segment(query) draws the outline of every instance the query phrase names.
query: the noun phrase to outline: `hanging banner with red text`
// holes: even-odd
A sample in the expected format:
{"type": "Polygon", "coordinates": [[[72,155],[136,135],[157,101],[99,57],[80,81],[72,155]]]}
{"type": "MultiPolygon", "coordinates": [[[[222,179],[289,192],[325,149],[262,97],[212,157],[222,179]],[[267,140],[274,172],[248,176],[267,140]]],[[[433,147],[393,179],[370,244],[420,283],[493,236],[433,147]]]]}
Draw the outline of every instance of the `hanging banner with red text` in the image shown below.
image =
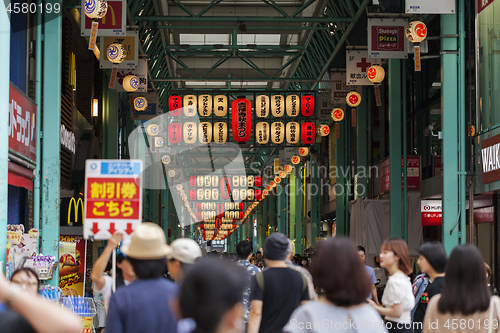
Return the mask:
{"type": "Polygon", "coordinates": [[[116,232],[120,232],[127,238],[142,221],[142,160],[87,160],[85,176],[85,210],[84,239],[92,238],[99,240],[109,239],[116,232]]]}

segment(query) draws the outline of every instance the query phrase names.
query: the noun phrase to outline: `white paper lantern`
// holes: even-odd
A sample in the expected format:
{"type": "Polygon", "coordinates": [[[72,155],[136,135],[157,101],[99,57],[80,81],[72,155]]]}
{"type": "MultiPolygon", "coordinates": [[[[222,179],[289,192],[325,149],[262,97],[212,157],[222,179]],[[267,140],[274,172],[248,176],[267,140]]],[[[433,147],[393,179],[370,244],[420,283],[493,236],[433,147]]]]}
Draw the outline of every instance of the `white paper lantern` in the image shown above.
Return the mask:
{"type": "Polygon", "coordinates": [[[224,208],[227,212],[230,208],[230,203],[229,202],[225,202],[224,204],[224,208]]]}
{"type": "Polygon", "coordinates": [[[204,200],[204,190],[202,189],[198,189],[197,192],[197,200],[204,200]]]}
{"type": "MultiPolygon", "coordinates": [[[[215,210],[216,208],[216,204],[217,203],[214,202],[210,203],[210,208],[211,210],[215,210]]],[[[217,191],[216,190],[212,190],[212,198],[214,201],[214,197],[213,194],[216,193],[217,195],[217,191]]],[[[215,217],[215,214],[214,215],[215,217]]]]}
{"type": "Polygon", "coordinates": [[[232,179],[232,185],[236,187],[240,186],[239,185],[239,176],[233,176],[232,179]]]}
{"type": "Polygon", "coordinates": [[[227,112],[227,96],[223,95],[218,95],[214,97],[213,105],[214,103],[214,111],[215,115],[219,117],[223,117],[226,116],[227,112]]]}
{"type": "Polygon", "coordinates": [[[227,138],[228,129],[227,128],[227,124],[224,122],[218,122],[214,124],[213,131],[213,141],[219,144],[222,144],[226,142],[227,138]]]}
{"type": "Polygon", "coordinates": [[[107,57],[109,61],[115,64],[119,64],[120,63],[126,58],[127,54],[127,52],[125,47],[126,46],[119,43],[113,43],[108,46],[107,51],[107,57]]]}
{"type": "Polygon", "coordinates": [[[259,118],[264,118],[268,116],[269,114],[269,109],[270,105],[269,100],[269,96],[265,95],[260,95],[256,97],[255,107],[256,113],[259,118]]]}
{"type": "MultiPolygon", "coordinates": [[[[240,194],[238,189],[233,189],[232,192],[232,196],[233,200],[237,200],[235,201],[239,200],[239,194],[240,194]]],[[[234,207],[233,208],[234,210],[234,207]]]]}
{"type": "Polygon", "coordinates": [[[134,106],[135,110],[139,111],[143,111],[147,109],[148,103],[145,97],[141,96],[134,98],[134,106]]]}
{"type": "Polygon", "coordinates": [[[285,127],[283,123],[281,122],[275,122],[271,124],[271,141],[275,144],[281,144],[284,140],[285,133],[284,132],[285,127]]]}
{"type": "Polygon", "coordinates": [[[195,95],[185,95],[183,99],[184,107],[183,106],[184,115],[187,117],[194,117],[197,113],[197,100],[195,95]]]}
{"type": "Polygon", "coordinates": [[[211,115],[212,111],[212,96],[207,94],[203,94],[198,97],[199,114],[203,117],[207,117],[211,115]]]}
{"type": "Polygon", "coordinates": [[[300,136],[300,126],[298,122],[288,122],[286,126],[286,136],[287,142],[291,144],[295,144],[298,143],[300,136]]]}
{"type": "Polygon", "coordinates": [[[248,200],[253,200],[254,196],[254,191],[253,189],[249,189],[247,192],[247,196],[248,200]]]}
{"type": "Polygon", "coordinates": [[[260,122],[256,124],[256,140],[258,144],[267,144],[269,140],[269,131],[270,127],[268,123],[266,122],[260,122]]]}
{"type": "Polygon", "coordinates": [[[212,124],[209,122],[201,122],[199,125],[199,131],[198,129],[199,137],[199,142],[202,143],[210,143],[212,139],[212,124]]]}
{"type": "Polygon", "coordinates": [[[385,77],[385,71],[383,67],[378,65],[374,65],[370,67],[367,72],[367,76],[370,81],[375,83],[379,83],[383,81],[385,77]]]}
{"type": "Polygon", "coordinates": [[[245,199],[247,196],[247,190],[245,189],[241,189],[240,192],[240,198],[241,200],[245,200],[245,199]]]}
{"type": "Polygon", "coordinates": [[[242,187],[246,187],[247,185],[247,177],[245,176],[240,176],[240,186],[242,187]]]}
{"type": "Polygon", "coordinates": [[[212,183],[212,181],[211,176],[207,176],[209,175],[205,176],[204,177],[204,186],[206,187],[210,187],[212,183]]]}
{"type": "Polygon", "coordinates": [[[122,85],[125,91],[130,92],[134,92],[138,89],[139,85],[139,79],[134,75],[128,75],[123,79],[123,83],[122,85]]]}
{"type": "Polygon", "coordinates": [[[198,176],[196,177],[197,181],[197,185],[198,187],[202,187],[204,184],[204,177],[202,176],[198,176]]]}
{"type": "Polygon", "coordinates": [[[352,107],[357,107],[361,102],[361,96],[358,92],[354,91],[352,91],[347,94],[346,99],[347,104],[352,107]]]}
{"type": "Polygon", "coordinates": [[[285,107],[284,98],[282,95],[273,95],[271,98],[271,111],[273,116],[278,118],[283,116],[285,107]]]}
{"type": "Polygon", "coordinates": [[[106,15],[107,11],[108,5],[106,0],[85,0],[84,3],[84,9],[85,15],[91,19],[101,19],[106,15]]]}
{"type": "Polygon", "coordinates": [[[330,132],[330,127],[326,124],[322,124],[318,127],[318,131],[320,135],[321,136],[328,136],[330,132]]]}
{"type": "Polygon", "coordinates": [[[201,204],[201,208],[202,210],[206,210],[207,208],[206,207],[206,203],[204,202],[202,203],[201,204]]]}
{"type": "Polygon", "coordinates": [[[188,144],[194,144],[197,140],[197,131],[198,127],[195,122],[185,122],[183,126],[183,138],[185,143],[188,144]]]}
{"type": "Polygon", "coordinates": [[[205,200],[211,200],[211,190],[209,189],[205,189],[205,194],[204,192],[205,200]]]}
{"type": "Polygon", "coordinates": [[[419,43],[423,41],[426,37],[427,35],[427,28],[425,24],[423,22],[419,21],[411,21],[407,26],[405,30],[406,36],[410,42],[415,43],[419,43]]]}
{"type": "Polygon", "coordinates": [[[300,100],[299,96],[292,94],[294,95],[288,95],[286,98],[286,112],[289,117],[295,117],[299,115],[300,109],[300,100]]]}
{"type": "Polygon", "coordinates": [[[254,176],[249,176],[248,175],[247,180],[248,187],[253,187],[254,185],[254,176]]]}

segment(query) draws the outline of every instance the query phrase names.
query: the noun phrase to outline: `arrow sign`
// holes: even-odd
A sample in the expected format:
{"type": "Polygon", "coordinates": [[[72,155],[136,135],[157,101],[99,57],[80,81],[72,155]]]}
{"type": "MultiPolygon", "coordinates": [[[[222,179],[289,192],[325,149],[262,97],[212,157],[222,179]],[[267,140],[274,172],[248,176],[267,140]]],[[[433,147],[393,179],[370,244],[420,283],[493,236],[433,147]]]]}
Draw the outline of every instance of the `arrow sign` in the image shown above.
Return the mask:
{"type": "Polygon", "coordinates": [[[116,231],[115,227],[115,223],[113,222],[110,223],[110,228],[108,230],[111,235],[113,235],[116,231]]]}
{"type": "Polygon", "coordinates": [[[132,227],[132,223],[127,223],[127,230],[126,228],[125,232],[130,235],[133,231],[132,227]]]}
{"type": "Polygon", "coordinates": [[[98,233],[99,231],[98,224],[99,223],[95,222],[94,221],[93,226],[91,230],[92,231],[94,235],[98,233]]]}

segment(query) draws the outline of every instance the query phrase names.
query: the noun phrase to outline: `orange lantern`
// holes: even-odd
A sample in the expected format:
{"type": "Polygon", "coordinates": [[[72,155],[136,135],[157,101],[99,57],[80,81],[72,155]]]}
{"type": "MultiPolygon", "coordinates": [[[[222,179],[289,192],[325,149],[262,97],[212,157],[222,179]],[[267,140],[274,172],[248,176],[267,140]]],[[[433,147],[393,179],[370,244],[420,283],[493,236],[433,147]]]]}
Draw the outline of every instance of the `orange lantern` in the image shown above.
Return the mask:
{"type": "Polygon", "coordinates": [[[328,136],[330,132],[330,128],[329,126],[325,124],[321,124],[318,129],[319,134],[322,136],[328,136]]]}
{"type": "Polygon", "coordinates": [[[337,122],[343,120],[344,116],[344,111],[342,109],[338,108],[334,108],[332,111],[331,115],[333,120],[337,122]]]}
{"type": "Polygon", "coordinates": [[[291,159],[291,162],[296,165],[300,163],[300,157],[295,155],[295,157],[294,155],[291,159]]]}
{"type": "Polygon", "coordinates": [[[361,96],[358,92],[354,91],[352,91],[347,94],[346,99],[347,104],[352,107],[357,107],[361,102],[361,96]]]}
{"type": "Polygon", "coordinates": [[[307,156],[309,152],[309,149],[306,147],[300,147],[299,150],[299,155],[302,156],[307,156]]]}

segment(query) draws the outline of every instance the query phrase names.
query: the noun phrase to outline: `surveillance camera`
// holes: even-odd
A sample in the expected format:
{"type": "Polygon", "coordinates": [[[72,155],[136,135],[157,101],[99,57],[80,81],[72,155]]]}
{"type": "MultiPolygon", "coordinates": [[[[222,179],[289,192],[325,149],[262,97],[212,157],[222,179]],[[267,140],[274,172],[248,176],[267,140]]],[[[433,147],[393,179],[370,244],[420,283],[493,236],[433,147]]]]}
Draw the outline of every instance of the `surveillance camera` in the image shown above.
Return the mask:
{"type": "Polygon", "coordinates": [[[432,135],[433,125],[430,125],[424,129],[423,134],[426,136],[432,135]]]}

